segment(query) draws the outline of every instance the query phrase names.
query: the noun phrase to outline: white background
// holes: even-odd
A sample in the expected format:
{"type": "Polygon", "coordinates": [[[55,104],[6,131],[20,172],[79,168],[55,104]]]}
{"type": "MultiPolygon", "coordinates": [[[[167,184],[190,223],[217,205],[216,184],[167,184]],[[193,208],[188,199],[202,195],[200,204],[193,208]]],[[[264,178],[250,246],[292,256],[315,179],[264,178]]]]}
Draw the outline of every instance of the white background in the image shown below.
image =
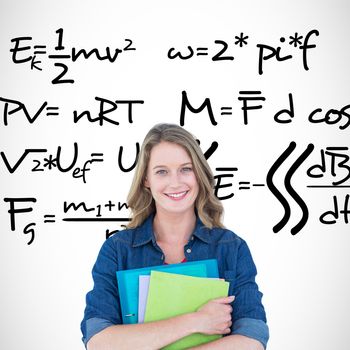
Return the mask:
{"type": "Polygon", "coordinates": [[[349,255],[350,232],[342,214],[334,225],[321,224],[319,219],[323,212],[333,209],[333,196],[337,196],[339,210],[343,210],[347,188],[309,188],[308,185],[328,185],[347,176],[347,170],[337,168],[336,176],[331,175],[329,158],[324,176],[316,179],[307,176],[306,169],[320,162],[320,151],[329,147],[349,147],[349,128],[340,131],[339,125],[311,124],[307,117],[315,108],[340,109],[350,103],[349,87],[350,59],[348,14],[350,5],[345,1],[175,1],[31,1],[3,0],[0,13],[0,97],[23,102],[32,116],[46,100],[49,106],[59,107],[59,115],[49,117],[43,112],[33,124],[29,123],[22,112],[13,113],[4,126],[5,103],[0,102],[0,149],[13,166],[26,149],[48,149],[47,153],[29,154],[12,175],[0,158],[0,259],[1,267],[0,316],[2,349],[82,349],[80,323],[85,305],[85,294],[92,288],[91,269],[108,230],[120,229],[120,224],[111,222],[65,222],[63,217],[96,217],[98,210],[85,214],[63,213],[63,202],[84,202],[90,207],[101,205],[102,217],[127,217],[127,210],[109,212],[102,206],[110,200],[116,203],[125,201],[132,174],[120,172],[117,160],[120,146],[124,147],[123,164],[128,168],[135,160],[135,142],[141,142],[147,130],[157,122],[180,123],[181,91],[186,91],[192,106],[198,107],[209,97],[218,126],[211,124],[206,110],[196,115],[186,111],[185,127],[199,138],[204,151],[216,140],[220,148],[208,159],[211,167],[238,167],[230,187],[222,190],[222,195],[234,192],[234,197],[225,201],[225,224],[248,242],[258,269],[258,282],[263,294],[271,336],[268,348],[272,350],[348,349],[350,304],[349,255]],[[124,48],[126,39],[131,39],[136,50],[121,53],[114,63],[94,58],[62,61],[69,69],[66,78],[75,79],[75,84],[52,84],[51,80],[61,71],[48,54],[71,53],[72,48],[99,49],[102,55],[106,49],[124,48]],[[282,217],[285,210],[266,186],[239,191],[239,181],[266,184],[266,176],[273,163],[293,140],[297,148],[275,175],[275,184],[291,204],[291,218],[278,234],[272,230],[282,217]],[[95,118],[100,108],[96,96],[111,100],[143,100],[145,104],[133,106],[133,124],[128,123],[126,106],[120,105],[112,115],[121,125],[91,123],[85,118],[74,124],[73,111],[90,110],[95,118]],[[103,153],[104,162],[91,164],[86,183],[71,176],[73,171],[65,173],[43,166],[43,160],[62,146],[62,165],[67,166],[72,161],[74,141],[80,146],[76,167],[81,167],[95,153],[103,153]],[[294,237],[290,231],[301,219],[301,210],[286,192],[283,182],[286,172],[310,142],[316,148],[293,176],[292,185],[309,207],[309,218],[304,228],[294,237]],[[18,54],[18,59],[32,55],[33,45],[45,45],[47,54],[38,56],[42,70],[30,69],[30,63],[14,64],[11,57],[12,39],[23,36],[33,39],[23,43],[32,49],[18,54]],[[261,110],[249,111],[249,124],[244,126],[239,91],[260,90],[266,99],[261,110]],[[302,50],[289,45],[289,37],[297,33],[303,37],[313,29],[319,30],[319,36],[311,35],[309,43],[317,47],[308,51],[309,72],[302,67],[302,50]],[[263,63],[264,75],[258,75],[258,44],[281,47],[280,56],[293,55],[292,59],[280,62],[273,58],[263,63]],[[33,207],[32,213],[16,214],[16,231],[10,229],[9,203],[3,201],[7,198],[36,197],[36,203],[17,203],[16,208],[33,207]],[[188,47],[208,47],[208,56],[194,56],[188,60],[169,60],[166,54],[171,47],[184,50],[188,47]],[[275,113],[288,106],[288,93],[293,93],[295,116],[290,124],[277,124],[273,118],[275,113]],[[212,62],[211,57],[223,47],[214,40],[223,40],[229,45],[225,54],[235,56],[233,61],[212,62]],[[31,238],[22,231],[29,223],[35,223],[35,239],[31,245],[26,244],[31,238]],[[64,52],[56,52],[58,28],[63,28],[64,52]],[[233,43],[240,32],[249,36],[247,45],[241,48],[233,43]],[[232,116],[220,116],[221,106],[232,106],[232,116]],[[44,223],[44,215],[55,215],[56,223],[44,223]],[[32,172],[36,160],[41,160],[42,172],[32,172]]]}

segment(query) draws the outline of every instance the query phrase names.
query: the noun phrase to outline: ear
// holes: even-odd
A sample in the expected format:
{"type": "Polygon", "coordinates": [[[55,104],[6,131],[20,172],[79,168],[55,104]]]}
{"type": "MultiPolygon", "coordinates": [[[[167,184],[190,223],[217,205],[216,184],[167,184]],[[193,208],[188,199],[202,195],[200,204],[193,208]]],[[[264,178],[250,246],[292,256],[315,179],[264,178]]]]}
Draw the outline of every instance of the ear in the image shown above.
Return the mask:
{"type": "Polygon", "coordinates": [[[144,181],[144,185],[147,189],[148,188],[150,187],[149,182],[147,176],[144,181]]]}

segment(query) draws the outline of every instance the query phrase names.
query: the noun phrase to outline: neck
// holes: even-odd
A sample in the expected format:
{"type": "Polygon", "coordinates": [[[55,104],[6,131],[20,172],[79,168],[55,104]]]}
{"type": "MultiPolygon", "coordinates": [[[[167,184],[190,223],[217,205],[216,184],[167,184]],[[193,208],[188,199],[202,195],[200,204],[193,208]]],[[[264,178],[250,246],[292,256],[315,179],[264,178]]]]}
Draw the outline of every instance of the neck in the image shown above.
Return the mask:
{"type": "Polygon", "coordinates": [[[194,211],[189,213],[183,214],[179,214],[171,215],[167,214],[157,211],[153,222],[153,226],[157,241],[167,243],[177,243],[186,244],[188,241],[195,227],[196,223],[196,216],[194,211]]]}

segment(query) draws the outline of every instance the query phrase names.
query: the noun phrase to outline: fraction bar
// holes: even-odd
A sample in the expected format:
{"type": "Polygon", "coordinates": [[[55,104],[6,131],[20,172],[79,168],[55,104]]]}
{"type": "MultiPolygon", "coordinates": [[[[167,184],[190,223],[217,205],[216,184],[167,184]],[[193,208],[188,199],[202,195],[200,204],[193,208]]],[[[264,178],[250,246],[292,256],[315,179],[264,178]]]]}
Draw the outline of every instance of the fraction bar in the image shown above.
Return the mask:
{"type": "Polygon", "coordinates": [[[311,188],[350,188],[350,186],[340,185],[309,185],[306,187],[311,188]]]}
{"type": "Polygon", "coordinates": [[[239,94],[261,94],[261,91],[239,91],[239,94]]]}
{"type": "Polygon", "coordinates": [[[111,221],[120,222],[131,221],[131,219],[129,218],[103,218],[98,217],[94,218],[66,218],[62,219],[63,221],[76,222],[107,222],[111,221]]]}
{"type": "Polygon", "coordinates": [[[217,171],[236,171],[239,169],[237,168],[223,167],[219,167],[214,169],[217,171]]]}

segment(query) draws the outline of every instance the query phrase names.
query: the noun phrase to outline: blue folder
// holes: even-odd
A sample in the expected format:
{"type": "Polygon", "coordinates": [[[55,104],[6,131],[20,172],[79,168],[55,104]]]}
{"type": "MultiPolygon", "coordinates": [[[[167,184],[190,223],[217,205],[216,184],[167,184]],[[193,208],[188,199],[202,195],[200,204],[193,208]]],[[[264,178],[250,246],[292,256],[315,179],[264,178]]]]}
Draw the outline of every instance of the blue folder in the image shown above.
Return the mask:
{"type": "Polygon", "coordinates": [[[123,324],[132,324],[138,322],[138,302],[139,280],[139,275],[150,275],[151,271],[153,270],[199,277],[219,278],[217,260],[215,259],[208,259],[206,260],[195,261],[176,264],[153,266],[136,269],[122,270],[116,272],[122,314],[123,324]]]}

